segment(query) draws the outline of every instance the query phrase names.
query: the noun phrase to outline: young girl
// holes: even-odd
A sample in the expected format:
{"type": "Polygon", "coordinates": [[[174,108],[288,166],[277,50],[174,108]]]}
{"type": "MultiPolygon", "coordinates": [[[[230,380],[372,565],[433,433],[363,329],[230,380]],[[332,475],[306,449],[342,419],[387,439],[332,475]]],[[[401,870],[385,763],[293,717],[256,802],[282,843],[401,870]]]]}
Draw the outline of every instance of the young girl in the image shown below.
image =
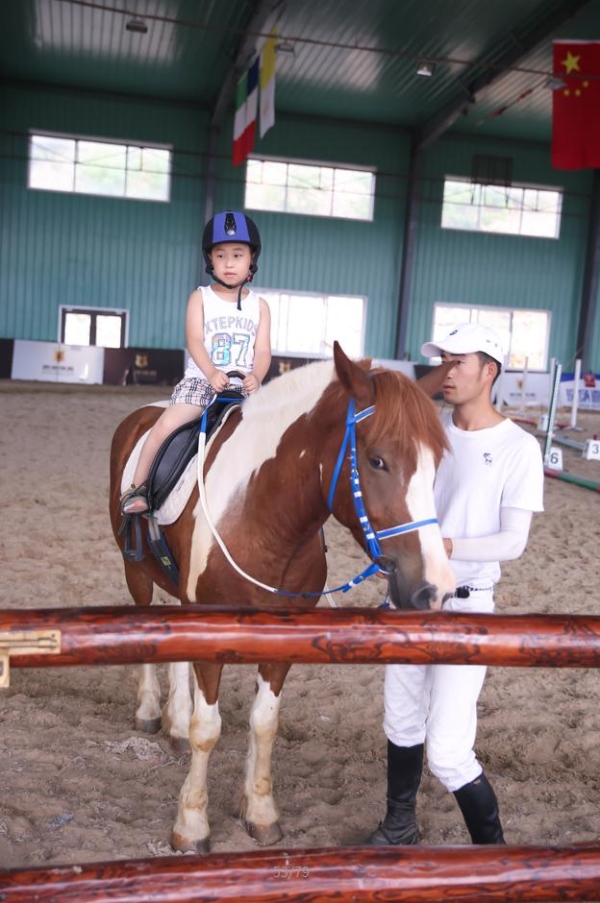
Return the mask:
{"type": "Polygon", "coordinates": [[[207,271],[215,281],[211,286],[200,286],[189,296],[186,317],[186,344],[189,356],[184,377],[172,392],[169,406],[155,423],[142,449],[131,487],[121,497],[122,514],[140,514],[149,510],[146,482],[154,457],[165,439],[180,426],[197,418],[218,393],[229,386],[227,371],[236,370],[245,374],[242,385],[243,394],[247,396],[258,389],[267,373],[271,362],[270,331],[270,312],[266,302],[246,287],[257,270],[256,262],[261,250],[260,235],[254,222],[241,212],[224,212],[218,214],[207,223],[203,233],[202,248],[207,271]]]}

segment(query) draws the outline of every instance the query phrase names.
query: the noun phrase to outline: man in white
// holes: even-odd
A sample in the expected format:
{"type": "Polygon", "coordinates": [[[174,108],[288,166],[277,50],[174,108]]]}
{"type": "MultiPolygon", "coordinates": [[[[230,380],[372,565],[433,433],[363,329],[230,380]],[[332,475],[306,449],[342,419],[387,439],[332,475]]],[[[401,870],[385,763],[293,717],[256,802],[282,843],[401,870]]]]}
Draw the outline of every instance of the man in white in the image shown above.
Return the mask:
{"type": "MultiPolygon", "coordinates": [[[[427,357],[439,356],[453,363],[442,386],[445,405],[441,415],[450,447],[440,464],[435,483],[436,506],[447,553],[455,573],[458,590],[443,606],[444,610],[466,612],[492,612],[494,586],[500,577],[500,561],[518,558],[525,549],[533,512],[543,511],[543,465],[538,440],[501,415],[492,405],[491,392],[505,358],[498,335],[489,328],[472,323],[459,325],[444,340],[424,344],[420,352],[427,357]]],[[[477,703],[487,669],[479,665],[390,665],[386,667],[384,694],[385,707],[384,728],[388,741],[388,780],[386,816],[367,841],[376,845],[419,843],[416,815],[416,798],[422,771],[425,743],[429,769],[456,798],[474,844],[504,843],[496,796],[474,752],[477,722],[477,703]]]]}

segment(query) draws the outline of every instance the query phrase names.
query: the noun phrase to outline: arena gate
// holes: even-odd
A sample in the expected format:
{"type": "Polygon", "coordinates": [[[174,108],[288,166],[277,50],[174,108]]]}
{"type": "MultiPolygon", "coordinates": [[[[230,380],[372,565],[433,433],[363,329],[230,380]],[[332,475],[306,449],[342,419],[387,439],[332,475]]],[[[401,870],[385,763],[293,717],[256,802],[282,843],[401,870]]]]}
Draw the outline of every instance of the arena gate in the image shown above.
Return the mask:
{"type": "MultiPolygon", "coordinates": [[[[370,609],[318,609],[302,613],[210,610],[203,606],[163,606],[142,610],[131,607],[0,611],[0,681],[8,685],[10,666],[21,667],[155,663],[200,659],[232,663],[254,663],[267,660],[303,663],[380,664],[395,662],[481,664],[526,667],[600,667],[600,617],[549,615],[465,615],[461,613],[403,614],[370,609]]],[[[600,901],[600,844],[578,844],[563,847],[469,846],[256,851],[252,853],[170,857],[0,872],[0,903],[24,903],[28,901],[72,901],[87,903],[155,901],[161,903],[204,901],[350,901],[354,903],[442,901],[526,901],[541,900],[600,901]]]]}

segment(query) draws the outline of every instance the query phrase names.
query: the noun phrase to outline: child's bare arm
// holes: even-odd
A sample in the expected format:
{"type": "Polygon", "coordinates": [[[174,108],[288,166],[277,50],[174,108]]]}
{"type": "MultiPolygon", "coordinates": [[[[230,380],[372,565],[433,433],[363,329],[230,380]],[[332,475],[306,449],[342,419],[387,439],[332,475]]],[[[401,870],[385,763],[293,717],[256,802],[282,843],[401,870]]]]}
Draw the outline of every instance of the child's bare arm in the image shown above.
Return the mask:
{"type": "Polygon", "coordinates": [[[269,369],[271,361],[270,316],[270,311],[266,302],[261,297],[260,302],[260,315],[255,342],[253,371],[245,379],[243,384],[245,389],[250,392],[255,391],[261,384],[269,369]]]}

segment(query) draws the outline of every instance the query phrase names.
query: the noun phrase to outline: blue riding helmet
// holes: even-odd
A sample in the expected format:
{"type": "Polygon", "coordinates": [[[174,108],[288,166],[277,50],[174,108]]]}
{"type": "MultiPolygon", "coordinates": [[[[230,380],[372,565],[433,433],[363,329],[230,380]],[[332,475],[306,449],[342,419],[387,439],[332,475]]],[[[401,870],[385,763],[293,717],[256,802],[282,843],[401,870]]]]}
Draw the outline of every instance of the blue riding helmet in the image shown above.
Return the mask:
{"type": "Polygon", "coordinates": [[[212,274],[212,268],[209,253],[213,246],[217,244],[234,242],[248,244],[252,252],[252,263],[249,271],[253,274],[257,271],[256,263],[261,251],[261,241],[259,232],[255,223],[243,213],[235,211],[217,213],[213,218],[209,220],[204,229],[202,241],[202,249],[208,273],[212,274]]]}

